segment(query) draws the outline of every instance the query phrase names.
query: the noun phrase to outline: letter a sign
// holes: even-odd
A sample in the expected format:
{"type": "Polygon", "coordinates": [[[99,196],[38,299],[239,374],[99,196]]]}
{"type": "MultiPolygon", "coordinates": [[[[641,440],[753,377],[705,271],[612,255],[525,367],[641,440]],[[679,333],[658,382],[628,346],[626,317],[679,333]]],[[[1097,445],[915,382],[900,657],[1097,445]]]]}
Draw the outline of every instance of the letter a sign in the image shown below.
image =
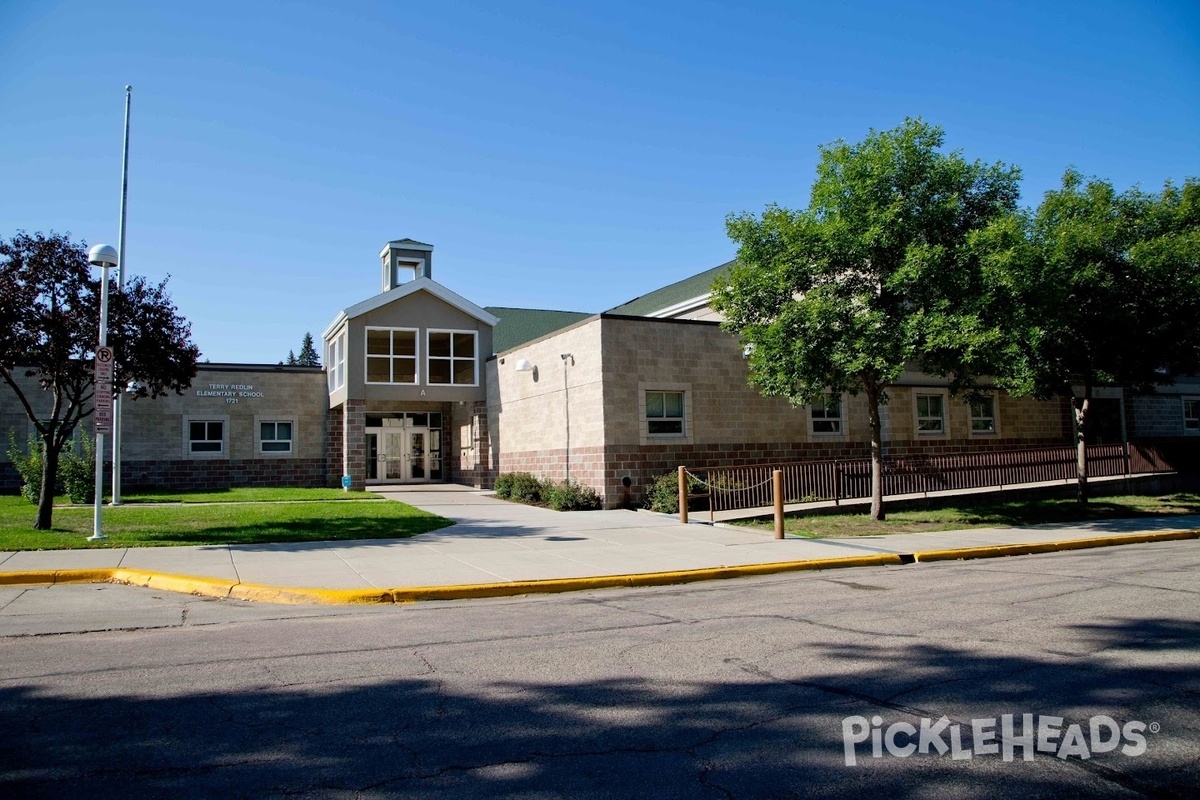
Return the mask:
{"type": "Polygon", "coordinates": [[[114,354],[112,349],[108,347],[97,347],[94,365],[94,434],[112,434],[113,408],[113,395],[112,390],[114,359],[114,354]]]}

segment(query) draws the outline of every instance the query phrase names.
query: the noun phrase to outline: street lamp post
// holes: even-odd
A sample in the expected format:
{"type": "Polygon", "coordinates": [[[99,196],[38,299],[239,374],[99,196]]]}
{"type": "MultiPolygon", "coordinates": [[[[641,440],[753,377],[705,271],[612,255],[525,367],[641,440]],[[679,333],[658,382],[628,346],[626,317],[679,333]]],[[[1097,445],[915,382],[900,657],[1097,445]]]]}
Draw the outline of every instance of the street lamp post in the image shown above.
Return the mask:
{"type": "MultiPolygon", "coordinates": [[[[104,428],[101,424],[97,410],[103,407],[111,409],[111,376],[106,380],[94,380],[93,415],[95,434],[95,487],[93,533],[87,541],[100,541],[108,538],[102,531],[103,468],[104,450],[104,428]]],[[[97,378],[99,378],[104,354],[109,353],[107,346],[107,335],[109,288],[109,269],[118,264],[118,252],[110,245],[98,244],[90,249],[88,259],[90,264],[101,268],[101,298],[99,332],[96,363],[97,378]]]]}

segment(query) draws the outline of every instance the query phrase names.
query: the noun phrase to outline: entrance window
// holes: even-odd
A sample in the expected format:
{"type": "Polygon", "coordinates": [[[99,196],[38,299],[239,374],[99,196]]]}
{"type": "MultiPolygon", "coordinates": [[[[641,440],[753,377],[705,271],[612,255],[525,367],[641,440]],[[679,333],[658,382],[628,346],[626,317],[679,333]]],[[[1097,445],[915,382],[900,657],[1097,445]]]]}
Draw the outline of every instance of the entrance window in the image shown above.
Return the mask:
{"type": "Polygon", "coordinates": [[[476,366],[477,355],[476,351],[477,337],[474,331],[430,330],[428,334],[428,384],[471,386],[477,385],[476,366]]]}
{"type": "Polygon", "coordinates": [[[1200,433],[1200,398],[1194,397],[1188,397],[1183,399],[1183,413],[1184,431],[1188,434],[1195,434],[1200,433]]]}
{"type": "Polygon", "coordinates": [[[366,341],[366,383],[405,384],[409,385],[417,383],[417,331],[413,329],[391,328],[373,328],[369,327],[365,329],[366,341]]]}

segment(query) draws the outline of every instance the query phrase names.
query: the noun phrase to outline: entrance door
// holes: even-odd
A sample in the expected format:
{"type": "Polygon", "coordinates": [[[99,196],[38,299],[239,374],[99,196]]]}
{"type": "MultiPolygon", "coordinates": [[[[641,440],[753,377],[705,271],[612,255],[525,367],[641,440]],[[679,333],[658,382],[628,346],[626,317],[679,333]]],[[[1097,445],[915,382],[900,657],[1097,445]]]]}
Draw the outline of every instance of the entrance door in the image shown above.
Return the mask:
{"type": "Polygon", "coordinates": [[[420,428],[406,429],[407,438],[406,465],[407,473],[404,480],[415,482],[423,482],[428,480],[428,429],[420,428]]]}
{"type": "Polygon", "coordinates": [[[367,483],[426,482],[430,480],[430,432],[428,428],[373,427],[366,429],[367,469],[367,483]]]}

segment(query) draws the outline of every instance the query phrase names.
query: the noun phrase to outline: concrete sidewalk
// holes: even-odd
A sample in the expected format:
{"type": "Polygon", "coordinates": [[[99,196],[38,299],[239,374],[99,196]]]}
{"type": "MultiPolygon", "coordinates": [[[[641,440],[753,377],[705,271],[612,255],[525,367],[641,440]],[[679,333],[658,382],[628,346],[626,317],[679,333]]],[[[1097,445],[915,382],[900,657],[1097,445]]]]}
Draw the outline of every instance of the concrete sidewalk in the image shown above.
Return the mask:
{"type": "MultiPolygon", "coordinates": [[[[556,590],[618,584],[591,581],[608,576],[662,575],[658,583],[675,583],[669,576],[690,571],[717,570],[709,578],[806,568],[856,564],[828,562],[864,556],[860,563],[905,563],[951,557],[946,551],[973,549],[966,557],[1010,554],[1000,548],[1021,545],[1047,545],[1039,550],[1064,549],[1098,539],[1092,546],[1146,539],[1141,535],[1200,529],[1200,516],[1104,521],[1090,523],[814,540],[790,537],[778,542],[767,532],[699,524],[681,525],[676,519],[646,512],[619,510],[567,513],[499,501],[487,493],[453,485],[418,487],[385,487],[376,492],[457,521],[455,525],[408,539],[253,545],[0,552],[0,583],[30,583],[43,571],[116,570],[204,579],[215,586],[248,585],[341,591],[326,602],[355,602],[354,590],[367,590],[357,602],[371,602],[377,590],[510,585],[533,592],[527,582],[554,582],[556,590]]],[[[163,587],[214,593],[182,583],[163,587]]],[[[474,594],[512,594],[499,590],[474,594]]]]}

